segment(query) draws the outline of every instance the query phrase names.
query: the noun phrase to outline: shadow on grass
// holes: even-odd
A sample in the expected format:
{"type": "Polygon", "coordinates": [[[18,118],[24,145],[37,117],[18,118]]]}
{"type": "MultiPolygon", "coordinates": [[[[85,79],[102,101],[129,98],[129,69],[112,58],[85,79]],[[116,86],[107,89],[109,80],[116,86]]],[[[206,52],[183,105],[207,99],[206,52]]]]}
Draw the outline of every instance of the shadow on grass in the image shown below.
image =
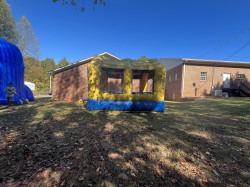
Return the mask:
{"type": "MultiPolygon", "coordinates": [[[[221,186],[234,185],[247,186],[248,182],[249,162],[247,158],[249,151],[248,142],[249,125],[245,118],[247,114],[240,117],[230,116],[230,108],[221,111],[225,104],[218,105],[217,101],[209,100],[205,101],[167,104],[168,108],[167,113],[142,113],[108,112],[97,111],[93,112],[86,111],[80,106],[72,103],[58,102],[43,99],[29,105],[18,107],[14,110],[0,111],[0,118],[5,119],[0,122],[1,133],[0,160],[0,182],[8,186],[18,185],[31,186],[153,186],[221,186]]],[[[245,106],[243,101],[241,108],[245,106]]]]}

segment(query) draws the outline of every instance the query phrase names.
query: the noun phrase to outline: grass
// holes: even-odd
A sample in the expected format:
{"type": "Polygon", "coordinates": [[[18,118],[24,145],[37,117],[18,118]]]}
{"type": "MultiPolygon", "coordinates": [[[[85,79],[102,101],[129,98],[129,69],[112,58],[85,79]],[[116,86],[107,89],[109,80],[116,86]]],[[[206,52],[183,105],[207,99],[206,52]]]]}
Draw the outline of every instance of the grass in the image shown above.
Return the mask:
{"type": "Polygon", "coordinates": [[[43,98],[27,105],[23,105],[10,108],[0,107],[0,186],[130,186],[250,186],[250,98],[209,99],[181,102],[166,102],[167,113],[136,113],[112,111],[99,111],[89,112],[81,105],[63,102],[56,102],[43,98]]]}

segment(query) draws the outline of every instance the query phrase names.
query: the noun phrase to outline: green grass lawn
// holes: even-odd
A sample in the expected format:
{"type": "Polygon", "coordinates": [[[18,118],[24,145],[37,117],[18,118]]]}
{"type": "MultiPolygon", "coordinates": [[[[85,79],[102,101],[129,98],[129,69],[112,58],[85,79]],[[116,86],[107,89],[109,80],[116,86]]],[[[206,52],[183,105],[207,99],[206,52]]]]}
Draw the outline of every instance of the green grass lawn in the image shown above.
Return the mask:
{"type": "Polygon", "coordinates": [[[88,112],[83,105],[54,101],[44,98],[29,104],[10,108],[0,107],[0,186],[120,186],[142,186],[146,187],[165,186],[250,186],[250,98],[207,99],[183,102],[166,102],[167,112],[163,113],[136,113],[112,111],[100,111],[88,112]]]}

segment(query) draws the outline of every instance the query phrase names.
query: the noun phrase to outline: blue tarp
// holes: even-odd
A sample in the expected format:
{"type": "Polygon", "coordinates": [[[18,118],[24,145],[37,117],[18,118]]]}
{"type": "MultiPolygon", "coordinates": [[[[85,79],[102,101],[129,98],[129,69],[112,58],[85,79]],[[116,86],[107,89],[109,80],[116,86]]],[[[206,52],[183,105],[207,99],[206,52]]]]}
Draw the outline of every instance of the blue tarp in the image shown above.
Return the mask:
{"type": "Polygon", "coordinates": [[[0,105],[8,104],[7,103],[7,99],[4,90],[8,85],[11,82],[16,89],[16,91],[18,95],[15,95],[13,99],[14,103],[19,104],[20,104],[24,101],[27,101],[27,99],[30,101],[34,101],[34,97],[32,92],[28,87],[24,85],[24,69],[25,69],[21,52],[20,51],[16,46],[2,39],[0,39],[0,105]]]}

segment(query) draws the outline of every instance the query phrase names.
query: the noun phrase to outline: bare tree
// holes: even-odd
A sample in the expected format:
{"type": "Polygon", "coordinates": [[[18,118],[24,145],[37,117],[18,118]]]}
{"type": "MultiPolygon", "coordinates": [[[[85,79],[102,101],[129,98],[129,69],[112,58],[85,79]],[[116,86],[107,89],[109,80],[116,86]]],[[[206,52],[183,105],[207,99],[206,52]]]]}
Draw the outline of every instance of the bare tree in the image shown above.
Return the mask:
{"type": "Polygon", "coordinates": [[[30,23],[26,17],[24,16],[22,16],[22,18],[20,20],[17,24],[17,28],[19,32],[18,42],[18,46],[21,51],[23,56],[26,57],[33,57],[39,59],[40,55],[40,51],[38,41],[30,23]]]}

